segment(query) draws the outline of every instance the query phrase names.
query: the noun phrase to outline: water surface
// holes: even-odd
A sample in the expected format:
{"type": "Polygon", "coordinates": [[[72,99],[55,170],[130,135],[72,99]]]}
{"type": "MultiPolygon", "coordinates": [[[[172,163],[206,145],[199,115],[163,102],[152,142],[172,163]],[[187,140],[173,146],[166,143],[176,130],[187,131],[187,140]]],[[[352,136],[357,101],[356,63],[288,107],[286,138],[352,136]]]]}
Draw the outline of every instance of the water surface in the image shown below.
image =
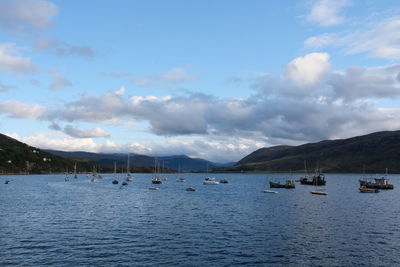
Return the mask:
{"type": "Polygon", "coordinates": [[[226,178],[231,183],[212,186],[201,185],[205,174],[185,174],[186,182],[182,183],[175,182],[177,175],[164,175],[169,179],[156,191],[150,191],[151,174],[136,174],[134,181],[124,188],[111,184],[111,175],[104,175],[104,179],[93,183],[84,175],[65,183],[63,175],[0,176],[0,266],[172,266],[225,266],[246,265],[250,266],[303,265],[345,266],[358,265],[400,265],[400,229],[400,208],[399,180],[396,174],[389,177],[396,189],[375,194],[358,194],[358,174],[328,174],[325,188],[329,195],[323,196],[309,194],[315,187],[297,184],[295,190],[277,189],[278,194],[266,194],[262,192],[267,181],[288,176],[280,174],[215,174],[218,179],[226,178]],[[197,192],[186,192],[185,187],[195,187],[197,192]],[[7,185],[3,184],[5,179],[13,180],[7,185]]]}

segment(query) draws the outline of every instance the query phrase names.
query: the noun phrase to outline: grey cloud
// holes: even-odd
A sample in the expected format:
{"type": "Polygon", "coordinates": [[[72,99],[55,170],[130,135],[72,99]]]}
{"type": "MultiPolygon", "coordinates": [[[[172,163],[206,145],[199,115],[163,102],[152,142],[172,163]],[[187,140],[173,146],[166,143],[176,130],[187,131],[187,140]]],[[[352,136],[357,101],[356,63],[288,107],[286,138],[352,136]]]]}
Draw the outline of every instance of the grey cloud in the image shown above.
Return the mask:
{"type": "Polygon", "coordinates": [[[38,67],[32,63],[30,58],[22,57],[18,54],[19,48],[13,43],[0,43],[0,71],[22,74],[26,74],[33,73],[37,71],[38,67]]]}
{"type": "Polygon", "coordinates": [[[92,58],[95,56],[95,52],[91,48],[87,46],[83,46],[73,45],[66,42],[53,39],[44,37],[37,39],[34,45],[37,50],[42,51],[49,51],[59,56],[78,56],[86,58],[92,58]]]}
{"type": "Polygon", "coordinates": [[[156,74],[144,76],[137,76],[129,80],[132,83],[136,85],[141,87],[164,86],[177,85],[175,84],[182,83],[192,81],[196,79],[196,77],[190,74],[183,68],[173,68],[162,74],[156,74]]]}
{"type": "Polygon", "coordinates": [[[59,124],[58,124],[54,122],[53,122],[49,125],[49,129],[56,130],[56,131],[60,131],[62,129],[59,124]]]}
{"type": "Polygon", "coordinates": [[[15,88],[15,86],[4,84],[0,82],[0,92],[4,92],[9,90],[15,88]]]}
{"type": "Polygon", "coordinates": [[[52,18],[57,15],[58,9],[56,5],[48,1],[40,0],[16,0],[12,1],[8,0],[0,0],[0,28],[12,34],[22,34],[20,33],[28,34],[33,31],[43,29],[52,26],[52,18]]]}
{"type": "Polygon", "coordinates": [[[109,137],[109,134],[104,130],[98,127],[93,128],[91,129],[81,130],[77,128],[70,125],[65,126],[63,132],[73,137],[80,138],[92,138],[109,137]]]}
{"type": "Polygon", "coordinates": [[[64,77],[59,75],[60,74],[56,74],[53,78],[52,82],[49,87],[52,90],[56,91],[64,88],[65,87],[74,85],[68,80],[68,79],[64,77]]]}
{"type": "Polygon", "coordinates": [[[133,75],[132,74],[125,72],[98,72],[98,75],[105,77],[112,78],[123,78],[129,76],[133,75]]]}
{"type": "MultiPolygon", "coordinates": [[[[50,112],[46,112],[46,120],[53,121],[112,123],[123,121],[144,121],[149,123],[149,130],[155,134],[165,136],[183,136],[187,135],[229,138],[246,138],[270,144],[288,143],[292,144],[331,138],[343,138],[380,130],[391,130],[400,128],[400,109],[381,108],[374,106],[370,100],[385,99],[399,96],[398,74],[400,70],[400,65],[377,68],[351,68],[345,72],[330,72],[318,86],[300,87],[288,79],[265,74],[254,86],[256,94],[245,99],[222,99],[200,93],[183,95],[174,97],[144,97],[140,96],[128,97],[124,95],[124,89],[108,92],[100,96],[92,96],[85,94],[79,99],[50,112]]],[[[65,128],[66,132],[73,136],[86,136],[70,128],[65,128]]],[[[40,118],[44,119],[43,111],[38,109],[40,118]]]]}

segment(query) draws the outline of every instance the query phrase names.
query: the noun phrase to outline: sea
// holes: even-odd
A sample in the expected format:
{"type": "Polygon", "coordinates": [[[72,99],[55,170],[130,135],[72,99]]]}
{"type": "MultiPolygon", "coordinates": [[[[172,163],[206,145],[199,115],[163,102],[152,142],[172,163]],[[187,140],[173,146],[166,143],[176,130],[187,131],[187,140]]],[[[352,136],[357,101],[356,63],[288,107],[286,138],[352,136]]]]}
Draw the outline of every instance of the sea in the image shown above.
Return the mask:
{"type": "Polygon", "coordinates": [[[202,185],[206,173],[164,174],[167,180],[158,186],[151,184],[152,174],[134,174],[134,180],[127,186],[121,186],[124,176],[120,175],[120,185],[113,185],[111,174],[103,174],[103,178],[92,183],[86,174],[80,174],[77,179],[64,180],[65,175],[30,175],[0,176],[0,266],[400,266],[400,175],[388,175],[389,182],[394,184],[394,189],[372,194],[358,193],[358,180],[362,174],[326,174],[327,186],[319,187],[329,195],[314,195],[309,193],[317,187],[297,184],[295,189],[274,189],[278,194],[263,193],[269,181],[283,181],[287,178],[298,179],[300,175],[292,174],[211,174],[217,179],[228,179],[228,184],[202,185]],[[176,182],[177,177],[184,177],[187,182],[176,182]],[[196,188],[195,192],[185,191],[189,187],[196,188]],[[4,180],[10,180],[10,184],[4,184],[4,180]],[[155,186],[160,190],[149,190],[155,186]]]}

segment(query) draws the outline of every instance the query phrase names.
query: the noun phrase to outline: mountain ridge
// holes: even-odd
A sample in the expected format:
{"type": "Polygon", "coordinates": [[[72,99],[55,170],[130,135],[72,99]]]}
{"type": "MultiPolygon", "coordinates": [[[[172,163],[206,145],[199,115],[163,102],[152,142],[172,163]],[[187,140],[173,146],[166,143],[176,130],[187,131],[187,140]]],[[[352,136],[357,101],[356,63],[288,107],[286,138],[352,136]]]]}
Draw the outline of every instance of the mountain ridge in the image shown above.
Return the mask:
{"type": "Polygon", "coordinates": [[[237,172],[244,171],[264,171],[268,172],[281,171],[290,171],[301,172],[306,170],[305,162],[309,171],[318,165],[326,172],[351,173],[367,171],[371,173],[384,172],[387,167],[391,173],[400,173],[400,131],[382,131],[358,136],[345,139],[327,140],[295,146],[285,146],[285,145],[262,148],[251,153],[240,160],[234,166],[218,170],[221,171],[237,172]]]}

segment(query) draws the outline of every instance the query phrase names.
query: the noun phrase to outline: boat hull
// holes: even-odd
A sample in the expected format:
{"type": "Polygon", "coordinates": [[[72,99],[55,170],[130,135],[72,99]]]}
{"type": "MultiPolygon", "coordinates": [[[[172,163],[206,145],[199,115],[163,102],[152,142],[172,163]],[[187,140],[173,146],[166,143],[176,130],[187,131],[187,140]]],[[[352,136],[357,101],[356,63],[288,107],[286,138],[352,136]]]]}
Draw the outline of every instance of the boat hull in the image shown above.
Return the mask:
{"type": "Polygon", "coordinates": [[[287,182],[286,184],[282,184],[278,182],[271,182],[270,180],[269,185],[270,183],[270,188],[278,188],[293,189],[295,188],[295,184],[293,183],[289,183],[287,182]]]}

